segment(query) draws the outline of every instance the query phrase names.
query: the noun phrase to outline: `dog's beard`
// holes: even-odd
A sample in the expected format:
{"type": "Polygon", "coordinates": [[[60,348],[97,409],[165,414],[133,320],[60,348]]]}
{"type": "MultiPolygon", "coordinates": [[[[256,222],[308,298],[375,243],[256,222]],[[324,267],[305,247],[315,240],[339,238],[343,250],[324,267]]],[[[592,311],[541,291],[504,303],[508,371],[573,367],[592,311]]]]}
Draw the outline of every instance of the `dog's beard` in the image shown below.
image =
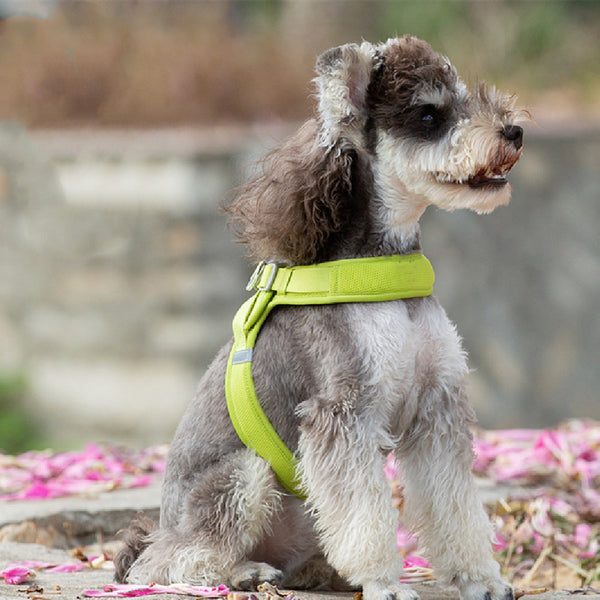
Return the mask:
{"type": "Polygon", "coordinates": [[[440,183],[435,180],[429,187],[426,193],[432,204],[445,210],[469,209],[481,214],[490,213],[498,207],[509,203],[513,187],[506,181],[500,185],[492,185],[474,188],[467,182],[461,183],[440,183]]]}
{"type": "MultiPolygon", "coordinates": [[[[457,126],[443,139],[433,143],[417,142],[398,139],[389,134],[382,134],[378,146],[380,180],[403,192],[398,198],[404,208],[401,212],[388,205],[389,213],[410,214],[406,209],[409,203],[420,208],[431,204],[446,210],[469,209],[479,213],[489,213],[499,206],[507,204],[510,200],[512,188],[506,177],[520,156],[522,150],[502,141],[495,127],[465,122],[457,126]]],[[[388,203],[392,202],[393,194],[388,194],[388,203]]]]}

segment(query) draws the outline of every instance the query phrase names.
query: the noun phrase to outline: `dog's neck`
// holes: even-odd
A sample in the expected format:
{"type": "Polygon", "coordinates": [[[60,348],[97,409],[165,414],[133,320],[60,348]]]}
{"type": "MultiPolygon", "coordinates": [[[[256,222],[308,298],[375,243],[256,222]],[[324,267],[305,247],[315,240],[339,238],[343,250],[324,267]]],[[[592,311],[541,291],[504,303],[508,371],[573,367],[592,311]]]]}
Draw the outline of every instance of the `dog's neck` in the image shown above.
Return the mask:
{"type": "Polygon", "coordinates": [[[420,234],[420,227],[418,222],[408,227],[398,227],[390,231],[382,231],[372,234],[373,242],[373,246],[378,249],[377,254],[387,255],[390,254],[409,254],[421,251],[420,234]]]}
{"type": "Polygon", "coordinates": [[[370,209],[372,226],[375,236],[380,238],[380,243],[394,252],[403,254],[420,250],[420,228],[419,221],[429,204],[428,200],[411,192],[389,165],[375,160],[371,166],[374,193],[369,205],[370,209]]]}
{"type": "Polygon", "coordinates": [[[352,197],[347,201],[350,208],[348,221],[346,227],[329,241],[324,260],[397,254],[409,254],[421,251],[419,220],[429,203],[424,199],[415,198],[402,184],[399,180],[386,176],[370,163],[364,163],[356,169],[353,180],[352,197]]]}

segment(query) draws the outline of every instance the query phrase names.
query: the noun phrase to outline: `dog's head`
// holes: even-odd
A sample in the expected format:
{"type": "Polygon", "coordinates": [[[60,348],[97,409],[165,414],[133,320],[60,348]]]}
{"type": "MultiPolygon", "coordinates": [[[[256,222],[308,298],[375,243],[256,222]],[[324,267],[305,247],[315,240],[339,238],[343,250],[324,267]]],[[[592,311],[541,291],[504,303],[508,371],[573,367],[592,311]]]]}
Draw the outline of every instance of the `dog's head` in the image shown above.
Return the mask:
{"type": "Polygon", "coordinates": [[[428,204],[451,210],[465,207],[483,213],[509,201],[511,188],[505,177],[522,153],[522,130],[518,122],[526,114],[513,108],[513,99],[481,84],[473,94],[467,89],[448,60],[435,53],[427,43],[409,36],[379,44],[349,44],[326,51],[317,60],[318,115],[265,159],[263,171],[241,189],[228,211],[253,258],[291,264],[302,264],[360,254],[415,251],[418,247],[418,221],[428,204]]]}
{"type": "Polygon", "coordinates": [[[432,204],[445,209],[468,208],[484,214],[509,201],[511,188],[505,177],[521,155],[523,131],[519,124],[525,113],[515,110],[512,98],[482,84],[471,94],[448,60],[438,54],[426,43],[414,37],[407,36],[378,45],[351,44],[331,49],[320,56],[317,62],[321,143],[326,146],[334,144],[343,137],[370,155],[376,183],[390,218],[405,221],[418,218],[427,205],[432,204]]]}

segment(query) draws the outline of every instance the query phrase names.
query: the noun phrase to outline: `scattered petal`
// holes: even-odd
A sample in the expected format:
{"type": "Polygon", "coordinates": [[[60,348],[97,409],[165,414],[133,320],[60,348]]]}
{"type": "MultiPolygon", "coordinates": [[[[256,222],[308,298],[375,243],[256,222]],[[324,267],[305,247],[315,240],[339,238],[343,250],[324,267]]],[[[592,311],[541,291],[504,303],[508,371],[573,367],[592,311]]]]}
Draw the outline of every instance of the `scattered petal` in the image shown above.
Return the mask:
{"type": "Polygon", "coordinates": [[[166,445],[149,448],[143,451],[129,451],[89,444],[82,451],[57,453],[43,452],[30,452],[14,457],[0,455],[0,500],[40,500],[72,495],[88,495],[110,490],[120,487],[141,487],[151,484],[156,473],[163,473],[167,451],[166,445]]]}
{"type": "Polygon", "coordinates": [[[135,584],[111,584],[104,586],[103,590],[84,590],[83,595],[87,597],[136,597],[149,595],[166,594],[186,595],[205,598],[217,598],[229,595],[229,589],[223,585],[216,587],[206,587],[183,584],[173,584],[168,586],[158,585],[142,586],[135,584]]]}
{"type": "Polygon", "coordinates": [[[431,568],[431,566],[427,560],[423,558],[416,556],[408,556],[404,558],[404,565],[406,569],[411,568],[418,567],[431,568]]]}
{"type": "Polygon", "coordinates": [[[0,573],[0,577],[4,578],[6,584],[17,585],[22,583],[35,576],[27,567],[23,567],[15,566],[17,567],[8,568],[1,572],[0,573]]]}
{"type": "Polygon", "coordinates": [[[72,563],[57,565],[53,567],[47,569],[47,573],[67,573],[78,572],[84,569],[87,565],[82,562],[78,563],[72,563]]]}

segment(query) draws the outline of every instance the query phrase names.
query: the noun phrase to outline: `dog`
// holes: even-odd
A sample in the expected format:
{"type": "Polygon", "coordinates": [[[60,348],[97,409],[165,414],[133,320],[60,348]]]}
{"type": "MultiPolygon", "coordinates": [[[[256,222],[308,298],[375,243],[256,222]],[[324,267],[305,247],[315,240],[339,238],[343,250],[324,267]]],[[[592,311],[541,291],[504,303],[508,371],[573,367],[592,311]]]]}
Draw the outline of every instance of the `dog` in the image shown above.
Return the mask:
{"type": "MultiPolygon", "coordinates": [[[[507,600],[513,598],[512,586],[502,580],[492,549],[493,530],[480,502],[472,475],[474,413],[465,395],[466,359],[459,336],[435,297],[430,296],[378,302],[278,307],[268,316],[255,345],[252,372],[261,407],[282,440],[294,455],[305,498],[286,492],[267,461],[240,442],[227,411],[224,384],[231,343],[220,351],[199,384],[198,392],[183,417],[170,448],[163,488],[159,528],[143,518],[133,523],[125,537],[125,548],[115,557],[117,581],[225,585],[246,591],[265,581],[291,588],[362,589],[365,600],[413,600],[419,596],[400,580],[402,569],[395,541],[398,516],[383,469],[386,456],[393,450],[405,476],[403,518],[411,524],[440,581],[458,586],[462,600],[507,600]]],[[[513,98],[481,83],[471,93],[450,63],[417,37],[405,36],[379,44],[348,44],[325,51],[316,61],[317,115],[265,159],[262,170],[241,189],[226,211],[252,258],[285,266],[306,265],[351,258],[421,253],[419,219],[429,205],[487,213],[509,202],[511,187],[505,178],[522,153],[524,111],[516,110],[513,98]]]]}

